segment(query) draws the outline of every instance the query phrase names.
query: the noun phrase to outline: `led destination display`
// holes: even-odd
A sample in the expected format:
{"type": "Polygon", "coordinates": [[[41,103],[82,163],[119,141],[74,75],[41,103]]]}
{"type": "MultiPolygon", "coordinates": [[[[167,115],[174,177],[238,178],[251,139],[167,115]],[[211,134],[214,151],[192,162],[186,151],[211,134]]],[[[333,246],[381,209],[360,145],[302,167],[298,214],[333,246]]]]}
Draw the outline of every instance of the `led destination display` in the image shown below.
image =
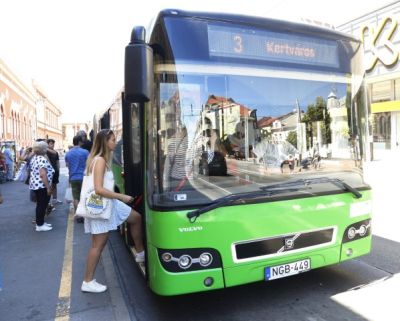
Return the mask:
{"type": "Polygon", "coordinates": [[[261,60],[281,62],[303,64],[336,68],[339,67],[337,42],[324,39],[324,40],[292,34],[287,34],[256,29],[249,29],[216,25],[208,25],[208,37],[209,53],[211,57],[226,57],[261,60]]]}

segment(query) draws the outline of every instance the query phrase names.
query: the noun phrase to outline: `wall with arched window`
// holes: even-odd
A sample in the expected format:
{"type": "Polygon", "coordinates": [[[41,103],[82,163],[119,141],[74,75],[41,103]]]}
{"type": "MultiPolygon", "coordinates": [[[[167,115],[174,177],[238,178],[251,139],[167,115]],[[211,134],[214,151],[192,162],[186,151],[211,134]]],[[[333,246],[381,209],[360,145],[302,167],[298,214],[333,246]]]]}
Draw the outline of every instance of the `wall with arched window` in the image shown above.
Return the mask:
{"type": "Polygon", "coordinates": [[[391,114],[390,112],[386,112],[384,113],[379,113],[375,114],[375,120],[374,141],[376,142],[385,143],[389,143],[391,139],[391,114]]]}

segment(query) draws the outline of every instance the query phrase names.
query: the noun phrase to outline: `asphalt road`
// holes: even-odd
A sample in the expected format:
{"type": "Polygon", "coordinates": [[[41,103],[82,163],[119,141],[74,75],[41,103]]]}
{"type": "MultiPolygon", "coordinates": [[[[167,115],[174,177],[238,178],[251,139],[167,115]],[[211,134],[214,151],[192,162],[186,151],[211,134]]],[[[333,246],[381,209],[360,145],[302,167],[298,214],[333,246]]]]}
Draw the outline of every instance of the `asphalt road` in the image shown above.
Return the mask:
{"type": "Polygon", "coordinates": [[[237,321],[258,320],[303,320],[312,321],[335,320],[397,320],[397,299],[400,286],[400,243],[377,236],[373,237],[374,246],[371,254],[362,258],[283,279],[258,283],[211,292],[173,297],[160,297],[154,294],[147,288],[146,283],[118,237],[114,235],[110,244],[121,279],[125,297],[130,313],[138,320],[148,321],[187,320],[233,320],[237,321]]]}
{"type": "Polygon", "coordinates": [[[393,170],[400,159],[394,158],[387,161],[374,162],[366,170],[366,178],[374,189],[373,248],[369,255],[351,261],[283,279],[253,284],[211,292],[172,297],[160,297],[152,293],[147,287],[143,278],[136,268],[133,259],[127,252],[119,237],[115,235],[110,240],[110,250],[113,254],[130,315],[140,321],[215,320],[243,321],[252,320],[302,320],[307,321],[342,320],[370,320],[383,321],[398,320],[398,300],[400,285],[400,235],[397,231],[400,221],[396,205],[398,190],[393,175],[393,170]]]}

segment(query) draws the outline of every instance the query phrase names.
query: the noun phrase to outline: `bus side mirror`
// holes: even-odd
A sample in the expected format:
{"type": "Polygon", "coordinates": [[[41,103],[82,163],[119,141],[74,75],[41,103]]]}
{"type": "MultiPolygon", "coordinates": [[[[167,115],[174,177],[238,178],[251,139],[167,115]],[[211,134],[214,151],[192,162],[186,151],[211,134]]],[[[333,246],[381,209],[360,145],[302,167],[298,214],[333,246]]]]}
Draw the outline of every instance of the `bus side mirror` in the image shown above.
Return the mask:
{"type": "Polygon", "coordinates": [[[125,99],[132,102],[145,102],[150,100],[152,96],[153,82],[153,50],[149,45],[145,43],[145,31],[144,27],[135,27],[132,32],[131,41],[125,49],[125,81],[124,85],[125,95],[125,99]]]}

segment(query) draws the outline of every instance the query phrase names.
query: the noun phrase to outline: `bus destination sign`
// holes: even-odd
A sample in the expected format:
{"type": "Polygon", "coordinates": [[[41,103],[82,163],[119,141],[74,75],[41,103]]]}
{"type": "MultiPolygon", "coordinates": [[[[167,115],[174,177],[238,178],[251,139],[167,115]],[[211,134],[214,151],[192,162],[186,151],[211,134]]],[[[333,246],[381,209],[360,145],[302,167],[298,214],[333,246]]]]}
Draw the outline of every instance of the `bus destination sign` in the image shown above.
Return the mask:
{"type": "Polygon", "coordinates": [[[267,31],[256,29],[231,27],[216,25],[208,25],[208,37],[209,53],[211,57],[224,57],[282,62],[339,68],[338,47],[336,41],[314,38],[287,33],[282,33],[267,31]]]}

